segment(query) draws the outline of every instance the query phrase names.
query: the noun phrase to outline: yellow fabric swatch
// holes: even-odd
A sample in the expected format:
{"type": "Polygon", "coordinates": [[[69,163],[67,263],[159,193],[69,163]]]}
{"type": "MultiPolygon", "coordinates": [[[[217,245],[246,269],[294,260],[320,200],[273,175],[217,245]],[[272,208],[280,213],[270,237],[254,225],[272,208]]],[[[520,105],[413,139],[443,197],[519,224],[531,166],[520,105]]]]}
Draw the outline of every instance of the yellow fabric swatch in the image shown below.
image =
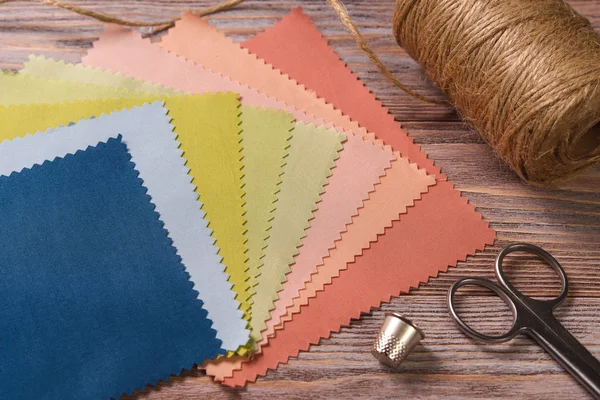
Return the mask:
{"type": "Polygon", "coordinates": [[[132,96],[126,90],[102,87],[72,82],[50,81],[40,77],[25,77],[7,72],[0,71],[0,105],[23,105],[37,103],[62,102],[73,100],[74,96],[78,100],[92,100],[102,98],[119,98],[132,96]]]}
{"type": "Polygon", "coordinates": [[[346,136],[334,130],[296,122],[290,142],[289,152],[284,169],[284,179],[280,186],[274,217],[267,241],[267,246],[258,278],[252,307],[251,336],[257,343],[261,338],[261,333],[266,327],[265,323],[267,319],[284,281],[303,238],[305,229],[309,227],[309,222],[331,174],[343,142],[346,140],[346,136]]]}
{"type": "MultiPolygon", "coordinates": [[[[230,119],[226,122],[218,119],[205,120],[195,112],[194,104],[182,105],[182,113],[176,114],[168,113],[173,117],[175,126],[183,126],[192,128],[187,134],[185,139],[181,139],[183,154],[188,160],[187,165],[194,178],[192,182],[199,188],[200,197],[208,220],[224,263],[229,273],[243,311],[247,313],[249,306],[247,302],[247,284],[244,228],[245,220],[243,215],[242,162],[239,119],[230,119]]],[[[209,109],[216,106],[209,101],[206,105],[209,109]]],[[[238,102],[236,95],[227,96],[234,99],[238,102]]]]}

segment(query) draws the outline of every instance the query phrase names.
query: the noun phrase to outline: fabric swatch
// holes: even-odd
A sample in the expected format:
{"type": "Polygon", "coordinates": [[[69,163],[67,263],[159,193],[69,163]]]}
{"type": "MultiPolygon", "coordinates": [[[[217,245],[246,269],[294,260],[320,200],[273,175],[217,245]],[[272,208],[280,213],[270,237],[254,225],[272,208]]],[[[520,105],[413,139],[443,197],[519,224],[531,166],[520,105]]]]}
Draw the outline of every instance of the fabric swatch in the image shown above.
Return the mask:
{"type": "MultiPolygon", "coordinates": [[[[3,276],[0,285],[4,299],[0,308],[0,353],[2,396],[6,398],[47,398],[70,399],[119,397],[180,372],[219,354],[220,343],[183,267],[136,172],[124,145],[118,137],[107,142],[0,178],[0,210],[3,228],[0,233],[3,242],[7,244],[0,255],[3,276]]],[[[27,151],[26,140],[18,140],[22,152],[27,151]]]]}
{"type": "MultiPolygon", "coordinates": [[[[253,288],[259,268],[262,264],[261,257],[270,224],[272,204],[275,200],[284,158],[287,153],[288,141],[290,137],[289,131],[293,128],[293,117],[285,112],[263,108],[243,107],[241,117],[243,156],[243,172],[245,223],[246,252],[248,269],[247,274],[249,288],[253,288]]],[[[20,73],[23,74],[84,83],[91,83],[119,88],[126,88],[135,92],[141,91],[159,95],[172,95],[181,93],[169,88],[143,81],[127,76],[81,65],[68,64],[38,56],[31,56],[20,73]]],[[[248,305],[252,303],[252,298],[248,297],[248,305]]]]}
{"type": "MultiPolygon", "coordinates": [[[[165,108],[159,102],[114,113],[110,112],[144,104],[144,99],[111,99],[106,100],[65,103],[41,104],[14,107],[0,107],[0,119],[3,125],[0,130],[1,154],[0,173],[5,174],[71,153],[109,138],[116,133],[122,134],[142,179],[171,238],[186,269],[199,292],[224,348],[232,351],[247,343],[249,334],[238,303],[235,299],[219,256],[199,202],[181,151],[165,108]],[[34,136],[26,135],[50,127],[66,126],[69,122],[82,120],[77,124],[60,130],[39,133],[34,136]],[[23,153],[23,146],[27,146],[27,152],[23,153]]],[[[224,95],[204,95],[169,99],[170,113],[178,117],[184,111],[178,103],[186,100],[198,115],[219,110],[213,108],[206,109],[203,103],[208,102],[218,104],[224,95]]],[[[232,101],[231,115],[236,116],[236,104],[232,101]]],[[[219,111],[226,114],[227,107],[219,111]]]]}
{"type": "Polygon", "coordinates": [[[315,211],[331,172],[346,137],[333,130],[327,130],[323,127],[316,128],[312,125],[297,124],[294,130],[284,172],[285,178],[281,184],[270,230],[260,275],[257,279],[256,292],[252,309],[251,337],[258,342],[265,327],[264,323],[267,318],[291,264],[296,254],[315,211]]]}
{"type": "MultiPolygon", "coordinates": [[[[249,380],[254,380],[301,350],[306,350],[311,343],[316,343],[354,318],[396,295],[415,287],[473,253],[494,241],[495,233],[481,217],[453,187],[406,133],[363,83],[347,68],[313,24],[298,8],[280,22],[243,45],[252,52],[327,100],[402,154],[438,178],[438,183],[429,189],[408,213],[390,223],[377,241],[355,249],[356,260],[351,265],[335,267],[340,272],[338,277],[308,301],[308,305],[278,332],[260,354],[224,382],[229,385],[242,385],[249,380]]],[[[376,206],[363,208],[348,229],[363,226],[357,220],[375,218],[376,206]]],[[[379,232],[371,232],[370,238],[379,232]]]]}
{"type": "MultiPolygon", "coordinates": [[[[367,140],[374,140],[374,136],[361,129],[361,134],[365,139],[364,143],[348,133],[349,140],[345,145],[327,190],[312,221],[288,275],[268,320],[259,345],[265,344],[269,335],[273,333],[274,327],[279,325],[281,316],[286,315],[286,307],[292,305],[292,300],[316,271],[318,266],[346,228],[366,200],[365,207],[369,207],[368,194],[380,186],[375,186],[394,155],[390,154],[376,154],[381,147],[369,145],[367,140]]],[[[347,125],[347,119],[340,119],[340,114],[330,114],[331,107],[302,86],[244,49],[208,24],[206,20],[185,12],[182,17],[159,44],[163,47],[193,61],[260,90],[300,109],[309,109],[326,120],[331,118],[337,124],[349,128],[357,125],[347,125]],[[194,37],[193,42],[184,38],[194,37]]],[[[416,168],[411,169],[401,168],[402,172],[409,174],[416,180],[404,179],[403,183],[410,181],[412,185],[404,186],[394,185],[392,190],[385,191],[397,219],[415,199],[420,198],[421,188],[435,183],[433,179],[417,172],[416,168]]],[[[231,374],[230,366],[234,360],[228,361],[220,369],[207,367],[207,372],[220,379],[231,374]]],[[[371,227],[371,232],[376,232],[391,223],[391,219],[385,224],[371,227]]],[[[369,231],[365,231],[362,244],[368,246],[369,231]]],[[[352,248],[346,247],[348,252],[343,255],[352,259],[354,253],[352,248]]]]}
{"type": "Polygon", "coordinates": [[[257,279],[263,263],[262,259],[271,227],[285,164],[289,162],[288,152],[291,145],[290,141],[294,128],[294,119],[292,115],[283,111],[251,107],[245,107],[243,113],[243,130],[242,134],[244,149],[244,196],[246,215],[247,258],[250,296],[250,307],[253,304],[257,279]]]}
{"type": "MultiPolygon", "coordinates": [[[[0,71],[0,106],[28,104],[39,102],[38,98],[43,97],[47,97],[50,92],[53,96],[50,101],[55,102],[60,102],[69,101],[73,92],[77,92],[78,98],[82,100],[111,97],[115,97],[115,91],[100,88],[94,85],[82,85],[76,84],[70,85],[31,76],[17,75],[7,72],[0,71]]],[[[118,90],[117,95],[119,98],[125,96],[125,90],[118,90]]]]}

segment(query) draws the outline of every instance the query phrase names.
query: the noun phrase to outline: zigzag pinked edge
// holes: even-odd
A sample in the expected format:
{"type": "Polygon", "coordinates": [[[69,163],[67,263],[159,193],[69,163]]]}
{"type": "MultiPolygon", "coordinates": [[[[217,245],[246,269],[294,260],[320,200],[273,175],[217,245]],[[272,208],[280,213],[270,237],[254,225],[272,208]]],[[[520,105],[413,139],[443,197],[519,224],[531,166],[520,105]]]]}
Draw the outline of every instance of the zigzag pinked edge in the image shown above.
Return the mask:
{"type": "MultiPolygon", "coordinates": [[[[341,231],[337,232],[332,244],[327,249],[327,254],[320,257],[320,262],[316,265],[317,268],[324,263],[324,259],[328,258],[331,251],[336,247],[338,242],[343,239],[344,234],[347,232],[349,226],[353,223],[354,219],[360,212],[364,208],[372,193],[376,191],[378,187],[381,183],[381,179],[386,176],[393,163],[399,157],[399,153],[395,152],[390,152],[387,163],[382,170],[382,172],[373,183],[369,184],[369,187],[364,197],[358,200],[358,204],[351,215],[347,216],[347,221],[341,231]]],[[[382,147],[373,141],[366,140],[363,136],[363,142],[369,144],[374,147],[382,147]]],[[[293,300],[300,296],[299,292],[291,299],[293,300]]],[[[309,274],[312,276],[318,272],[316,271],[309,274]]],[[[354,137],[361,138],[357,134],[352,136],[354,137]]],[[[261,333],[265,332],[268,328],[267,326],[261,333]]],[[[257,344],[261,346],[263,342],[262,341],[257,344]]],[[[274,317],[271,313],[271,319],[274,317]]]]}
{"type": "MultiPolygon", "coordinates": [[[[433,182],[427,185],[425,191],[420,191],[417,196],[412,199],[411,203],[406,205],[403,211],[398,212],[396,217],[390,220],[376,232],[373,233],[366,243],[362,245],[359,253],[353,255],[351,260],[349,261],[320,287],[310,293],[302,302],[297,302],[301,298],[301,293],[307,291],[306,282],[303,289],[300,290],[297,296],[293,299],[294,303],[287,307],[287,313],[281,318],[281,322],[276,326],[275,331],[283,329],[285,323],[293,319],[294,315],[300,313],[302,307],[307,306],[310,299],[316,297],[319,292],[326,290],[326,286],[331,285],[334,279],[340,276],[341,271],[347,269],[349,265],[355,263],[356,259],[363,256],[365,250],[370,249],[371,245],[379,240],[379,238],[385,234],[385,231],[393,226],[394,222],[400,220],[402,216],[408,213],[411,208],[414,208],[418,201],[422,200],[423,195],[427,194],[430,187],[437,183],[433,182]]],[[[420,175],[429,176],[424,168],[419,169],[416,163],[409,163],[409,166],[415,170],[420,175]]],[[[328,255],[322,258],[322,263],[317,266],[318,269],[323,266],[327,259],[331,256],[331,252],[335,247],[329,249],[328,255]]],[[[371,198],[372,191],[367,199],[363,203],[363,208],[371,198]]],[[[311,274],[311,277],[319,272],[317,270],[311,274]]],[[[336,241],[336,244],[343,239],[343,237],[336,241]]],[[[275,333],[269,336],[274,337],[275,333]]],[[[351,225],[354,221],[346,225],[351,225]]],[[[353,219],[358,216],[358,213],[353,219]]]]}

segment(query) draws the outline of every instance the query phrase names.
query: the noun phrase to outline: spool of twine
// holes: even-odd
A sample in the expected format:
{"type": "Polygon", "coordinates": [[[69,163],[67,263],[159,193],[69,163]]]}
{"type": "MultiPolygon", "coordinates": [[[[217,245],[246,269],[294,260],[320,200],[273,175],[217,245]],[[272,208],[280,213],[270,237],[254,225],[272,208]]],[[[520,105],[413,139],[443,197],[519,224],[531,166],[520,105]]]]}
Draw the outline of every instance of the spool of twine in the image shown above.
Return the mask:
{"type": "Polygon", "coordinates": [[[394,32],[397,42],[421,65],[427,76],[441,88],[463,119],[472,124],[495,151],[525,181],[545,185],[567,178],[600,162],[600,37],[586,19],[561,0],[397,0],[394,18],[394,32]]]}
{"type": "MultiPolygon", "coordinates": [[[[499,156],[525,181],[539,185],[550,185],[600,163],[600,38],[588,21],[562,0],[397,0],[393,21],[396,40],[423,68],[428,77],[441,88],[462,118],[474,126],[499,156]]],[[[340,0],[324,0],[332,6],[364,52],[390,81],[415,98],[432,103],[447,103],[425,97],[397,80],[369,47],[350,17],[340,0]]],[[[172,27],[177,19],[153,22],[130,20],[89,10],[60,0],[24,0],[52,5],[103,21],[137,27],[152,27],[149,36],[172,27]]],[[[245,0],[227,0],[195,13],[205,15],[231,9],[245,0]]],[[[23,0],[0,0],[1,4],[23,0]]]]}

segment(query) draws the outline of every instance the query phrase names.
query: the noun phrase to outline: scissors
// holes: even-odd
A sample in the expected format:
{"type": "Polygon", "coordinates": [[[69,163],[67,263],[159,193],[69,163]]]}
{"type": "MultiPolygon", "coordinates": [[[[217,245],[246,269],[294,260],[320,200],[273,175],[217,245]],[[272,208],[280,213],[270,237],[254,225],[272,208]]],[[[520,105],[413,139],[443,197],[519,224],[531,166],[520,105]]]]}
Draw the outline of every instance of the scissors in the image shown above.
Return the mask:
{"type": "Polygon", "coordinates": [[[504,248],[498,255],[495,262],[495,274],[499,284],[483,278],[463,278],[454,283],[449,290],[447,298],[451,317],[466,334],[480,341],[496,343],[509,341],[519,334],[526,334],[535,340],[583,386],[587,389],[594,398],[600,399],[600,362],[565,328],[553,317],[553,310],[565,300],[568,290],[568,282],[566,274],[561,266],[550,254],[539,247],[530,244],[518,243],[504,248]],[[472,285],[484,287],[493,291],[506,303],[513,313],[513,325],[506,333],[496,336],[483,334],[469,327],[460,317],[455,308],[454,301],[457,290],[466,285],[472,285]],[[554,300],[539,300],[528,297],[513,287],[505,275],[502,266],[505,256],[513,252],[521,251],[536,255],[550,265],[558,274],[562,283],[561,293],[554,300]]]}

